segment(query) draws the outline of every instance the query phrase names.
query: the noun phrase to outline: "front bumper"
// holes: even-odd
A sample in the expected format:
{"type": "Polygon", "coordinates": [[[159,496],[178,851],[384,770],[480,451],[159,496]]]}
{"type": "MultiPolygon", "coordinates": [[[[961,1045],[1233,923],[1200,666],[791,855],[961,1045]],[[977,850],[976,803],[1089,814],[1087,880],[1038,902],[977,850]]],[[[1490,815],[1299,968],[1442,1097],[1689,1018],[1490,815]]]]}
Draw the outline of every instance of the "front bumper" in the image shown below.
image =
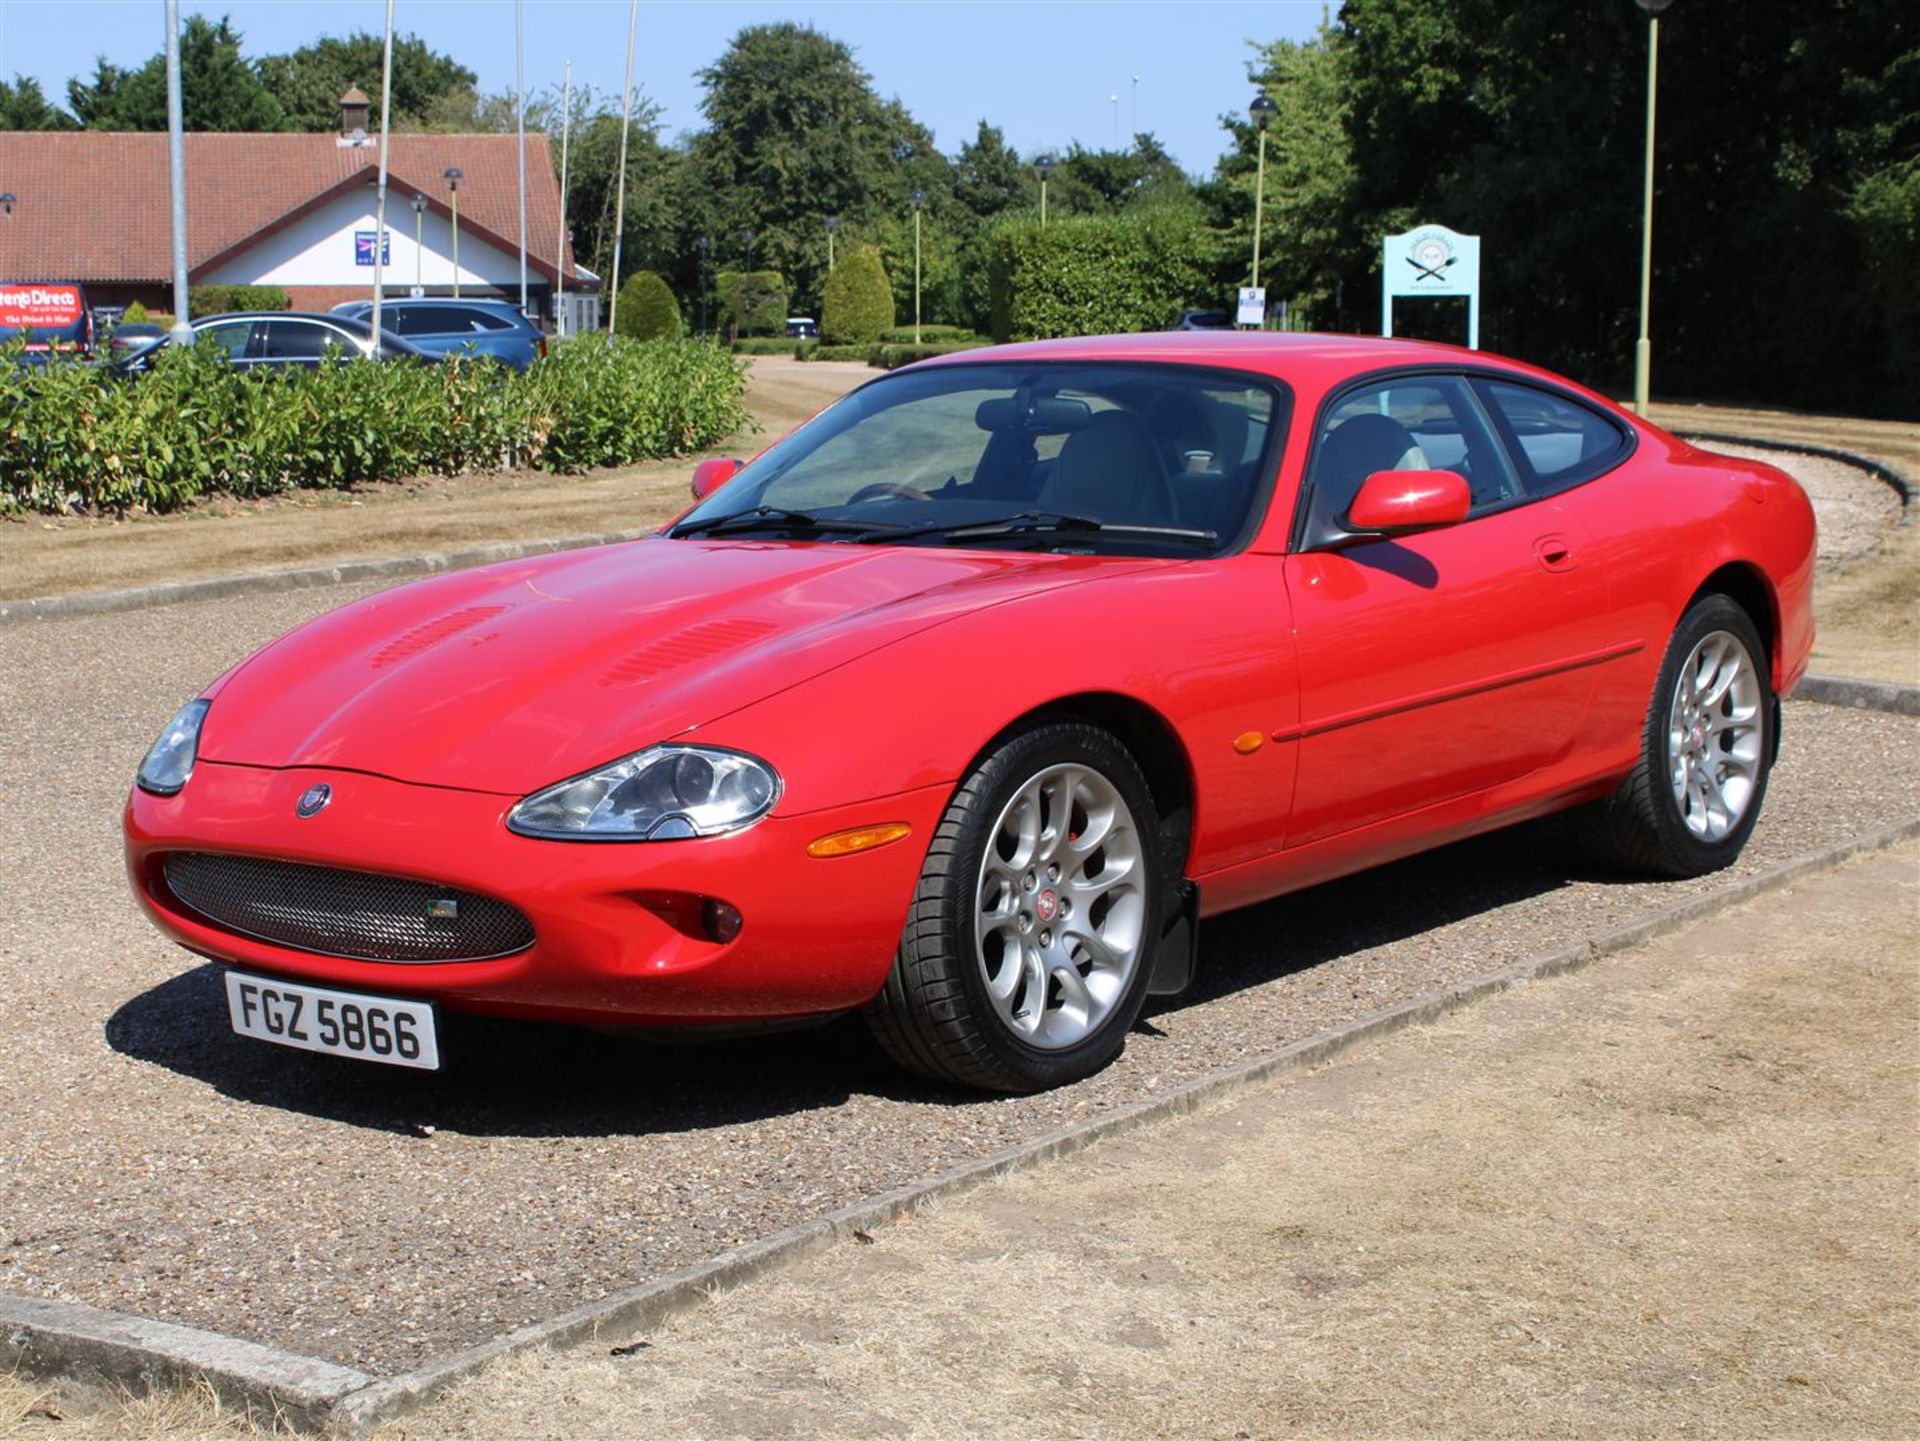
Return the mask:
{"type": "Polygon", "coordinates": [[[138,901],[165,933],[197,954],[250,970],[390,994],[436,999],[458,1010],[567,1021],[665,1024],[767,1019],[845,1010],[869,1000],[886,978],[931,835],[950,792],[942,785],[796,816],[774,814],[737,835],[673,842],[564,842],[521,837],[507,830],[504,816],[518,797],[422,786],[328,768],[267,769],[202,761],[181,793],[165,799],[134,789],[123,816],[129,873],[138,901]],[[532,946],[494,960],[420,963],[353,960],[296,950],[226,930],[186,908],[165,885],[164,857],[181,850],[232,853],[402,876],[496,897],[518,907],[533,924],[532,946]],[[806,855],[807,843],[830,832],[897,820],[913,827],[906,840],[854,855],[822,860],[806,855]],[[733,905],[745,920],[738,937],[724,944],[709,939],[700,917],[708,898],[733,905]],[[333,802],[315,817],[295,819],[295,800],[318,780],[332,786],[333,802]]]}

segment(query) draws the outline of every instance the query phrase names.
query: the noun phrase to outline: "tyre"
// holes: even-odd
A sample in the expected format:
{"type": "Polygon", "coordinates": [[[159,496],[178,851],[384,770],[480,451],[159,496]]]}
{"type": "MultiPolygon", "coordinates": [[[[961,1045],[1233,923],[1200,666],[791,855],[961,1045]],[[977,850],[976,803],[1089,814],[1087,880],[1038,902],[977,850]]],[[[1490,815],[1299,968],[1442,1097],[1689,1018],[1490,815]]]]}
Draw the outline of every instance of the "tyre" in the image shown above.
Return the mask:
{"type": "Polygon", "coordinates": [[[866,1013],[881,1046],[901,1065],[937,1081],[996,1091],[1031,1092],[1072,1082],[1100,1070],[1117,1055],[1144,1002],[1161,920],[1162,888],[1156,812],[1140,767],[1113,736],[1090,725],[1058,721],[1016,735],[990,753],[960,784],[934,835],[889,979],[866,1013]]]}
{"type": "Polygon", "coordinates": [[[1758,817],[1765,794],[1773,752],[1775,713],[1766,648],[1746,611],[1726,596],[1712,593],[1697,600],[1682,617],[1669,644],[1651,699],[1637,767],[1615,792],[1577,814],[1583,837],[1598,858],[1633,869],[1673,877],[1696,876],[1727,866],[1738,857],[1758,817]]]}

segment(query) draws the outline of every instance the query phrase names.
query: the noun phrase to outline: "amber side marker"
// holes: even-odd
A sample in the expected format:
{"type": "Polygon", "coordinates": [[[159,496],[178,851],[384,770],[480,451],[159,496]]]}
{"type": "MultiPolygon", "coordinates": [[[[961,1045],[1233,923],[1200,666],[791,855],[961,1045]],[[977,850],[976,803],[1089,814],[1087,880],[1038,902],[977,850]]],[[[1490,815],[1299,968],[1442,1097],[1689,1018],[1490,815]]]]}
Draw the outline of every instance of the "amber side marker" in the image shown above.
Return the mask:
{"type": "Polygon", "coordinates": [[[1264,743],[1264,737],[1258,731],[1248,731],[1236,737],[1233,743],[1233,747],[1239,754],[1248,755],[1259,749],[1264,743]]]}
{"type": "Polygon", "coordinates": [[[813,858],[831,858],[853,854],[888,845],[903,839],[911,833],[911,827],[905,823],[887,823],[834,832],[821,837],[808,844],[805,852],[813,858]]]}

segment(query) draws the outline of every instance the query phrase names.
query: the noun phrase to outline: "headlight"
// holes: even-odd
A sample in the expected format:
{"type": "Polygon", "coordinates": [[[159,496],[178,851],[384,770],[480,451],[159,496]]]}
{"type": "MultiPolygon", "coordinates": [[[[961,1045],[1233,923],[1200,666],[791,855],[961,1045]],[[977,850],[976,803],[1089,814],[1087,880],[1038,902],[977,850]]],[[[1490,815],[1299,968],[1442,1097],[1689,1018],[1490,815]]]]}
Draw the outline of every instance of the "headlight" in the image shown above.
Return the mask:
{"type": "Polygon", "coordinates": [[[157,795],[170,796],[179,792],[187,782],[195,765],[200,729],[211,702],[204,699],[196,699],[183,706],[169,722],[144,759],[137,773],[136,782],[141,789],[157,795]]]}
{"type": "Polygon", "coordinates": [[[781,789],[778,775],[765,763],[742,753],[695,746],[667,745],[654,747],[531,795],[510,810],[507,825],[516,832],[535,837],[595,840],[672,840],[716,835],[748,827],[770,811],[781,789]]]}

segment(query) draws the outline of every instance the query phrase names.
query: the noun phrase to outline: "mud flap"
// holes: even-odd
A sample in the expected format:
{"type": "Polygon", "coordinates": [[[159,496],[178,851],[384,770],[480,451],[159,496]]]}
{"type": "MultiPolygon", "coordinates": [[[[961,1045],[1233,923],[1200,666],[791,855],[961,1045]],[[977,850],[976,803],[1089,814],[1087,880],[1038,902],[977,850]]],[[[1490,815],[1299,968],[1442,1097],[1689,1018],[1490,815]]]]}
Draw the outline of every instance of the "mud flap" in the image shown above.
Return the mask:
{"type": "Polygon", "coordinates": [[[1155,954],[1153,968],[1148,984],[1148,996],[1171,996],[1183,993],[1192,985],[1197,969],[1199,910],[1200,893],[1196,883],[1183,879],[1177,883],[1174,900],[1165,919],[1155,954]]]}

